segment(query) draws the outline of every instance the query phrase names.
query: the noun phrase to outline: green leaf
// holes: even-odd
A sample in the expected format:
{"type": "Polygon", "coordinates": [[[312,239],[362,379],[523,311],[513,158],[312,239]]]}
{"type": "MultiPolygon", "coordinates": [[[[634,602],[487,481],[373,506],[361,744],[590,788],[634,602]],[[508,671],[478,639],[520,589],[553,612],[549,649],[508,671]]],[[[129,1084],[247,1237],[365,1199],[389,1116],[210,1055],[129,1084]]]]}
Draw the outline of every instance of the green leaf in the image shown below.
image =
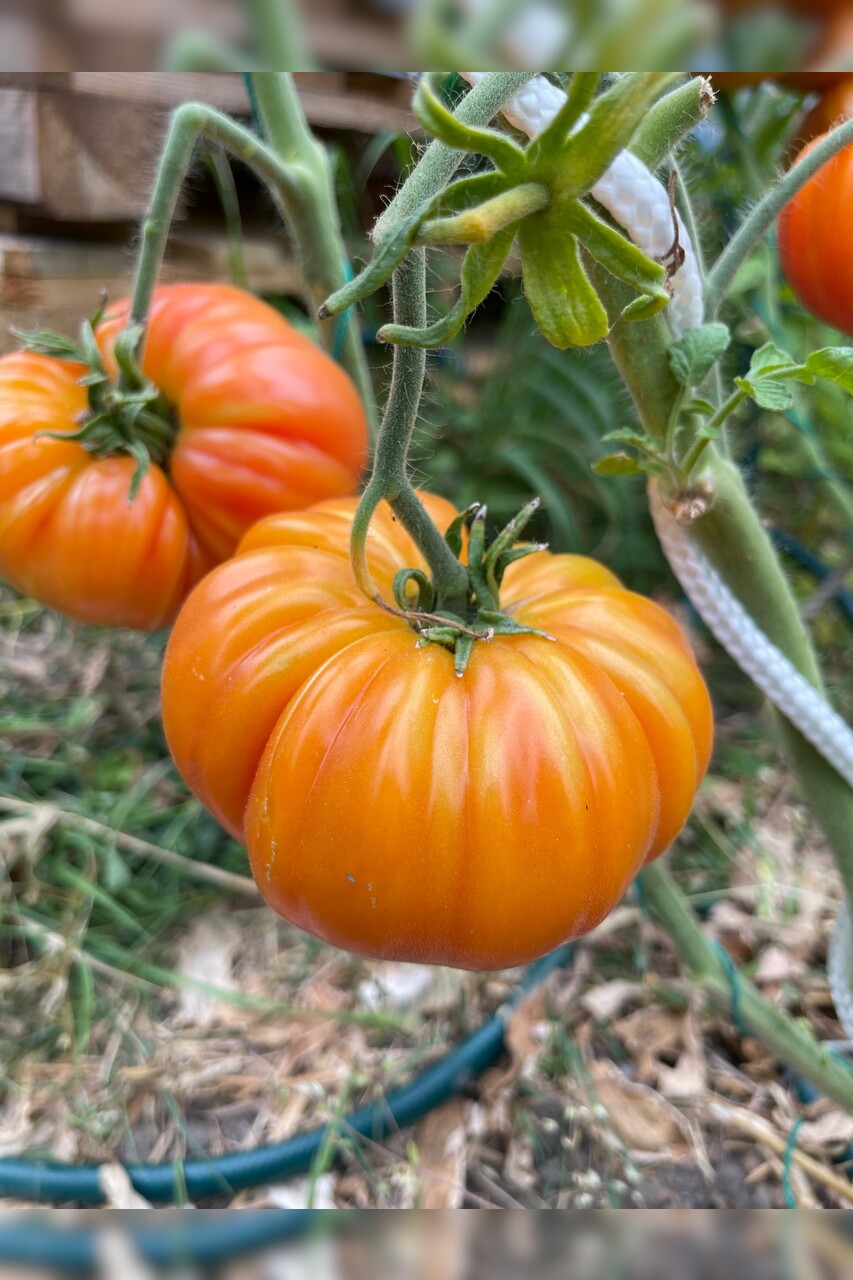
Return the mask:
{"type": "Polygon", "coordinates": [[[525,152],[505,134],[494,130],[470,126],[457,119],[441,102],[435,90],[442,74],[431,72],[421,77],[412,105],[414,113],[419,122],[429,134],[451,148],[468,152],[478,152],[488,157],[500,169],[509,176],[521,176],[525,167],[525,152]]]}
{"type": "Polygon", "coordinates": [[[566,194],[579,195],[586,194],[610,166],[618,153],[628,146],[651,106],[679,73],[669,72],[629,72],[619,77],[612,87],[595,99],[586,122],[573,136],[573,145],[558,169],[558,181],[566,194]]]}
{"type": "Polygon", "coordinates": [[[623,453],[609,455],[598,460],[592,465],[593,472],[600,476],[621,476],[638,475],[643,473],[644,468],[640,460],[623,453]]]}
{"type": "MultiPolygon", "coordinates": [[[[847,392],[853,395],[853,347],[826,347],[813,352],[805,362],[805,373],[809,375],[809,382],[814,377],[821,377],[833,382],[847,392]]],[[[806,381],[806,377],[800,377],[799,381],[806,381]]]]}
{"type": "Polygon", "coordinates": [[[673,375],[681,385],[688,387],[700,384],[729,345],[731,337],[728,327],[721,323],[711,323],[689,331],[677,342],[669,347],[669,361],[673,375]]]}
{"type": "Polygon", "coordinates": [[[605,434],[602,438],[602,443],[609,443],[613,442],[626,443],[644,452],[648,451],[653,453],[657,451],[657,443],[653,437],[634,428],[628,427],[623,427],[605,434]]]}
{"type": "Polygon", "coordinates": [[[607,314],[581,263],[577,238],[567,232],[563,220],[553,207],[526,219],[519,226],[519,237],[525,293],[536,323],[544,337],[558,349],[593,345],[606,337],[609,326],[607,314]]]}
{"type": "Polygon", "coordinates": [[[409,215],[392,224],[390,229],[377,244],[373,259],[357,276],[331,295],[321,306],[318,313],[320,319],[339,314],[376,291],[389,280],[394,271],[410,250],[422,220],[428,213],[433,203],[431,199],[425,202],[409,215]]]}
{"type": "Polygon", "coordinates": [[[664,286],[666,275],[664,267],[646,256],[638,247],[621,232],[610,226],[578,200],[561,201],[558,208],[562,215],[566,229],[574,233],[592,256],[613,275],[641,293],[656,298],[665,306],[671,297],[664,286]]]}
{"type": "Polygon", "coordinates": [[[784,351],[772,342],[768,342],[754,352],[750,362],[749,373],[749,378],[776,370],[787,370],[796,365],[796,362],[790,354],[784,351]]]}
{"type": "Polygon", "coordinates": [[[451,183],[433,198],[431,212],[450,213],[461,212],[496,196],[507,190],[509,184],[505,174],[492,170],[463,178],[451,183]]]}
{"type": "Polygon", "coordinates": [[[497,195],[455,215],[439,217],[423,223],[419,231],[418,242],[422,244],[467,244],[487,242],[500,230],[548,206],[550,199],[549,189],[542,184],[520,183],[506,189],[497,195]]]}
{"type": "Polygon", "coordinates": [[[421,329],[392,324],[384,325],[377,334],[378,341],[406,345],[433,347],[443,345],[458,333],[468,316],[485,298],[494,286],[515,238],[516,228],[511,226],[498,231],[486,244],[473,244],[466,252],[461,271],[461,289],[459,299],[446,315],[431,325],[421,329]]]}
{"type": "Polygon", "coordinates": [[[470,519],[480,506],[480,502],[473,502],[456,516],[446,530],[444,536],[445,541],[450,549],[457,558],[461,555],[464,531],[470,519]]]}
{"type": "Polygon", "coordinates": [[[34,353],[50,356],[56,359],[66,360],[76,363],[86,364],[86,353],[80,344],[62,335],[49,330],[29,331],[11,325],[10,332],[15,339],[21,343],[24,350],[34,353]]]}
{"type": "Polygon", "coordinates": [[[768,375],[751,378],[735,378],[735,384],[749,396],[762,408],[777,411],[788,409],[793,403],[793,397],[790,386],[768,375]]]}
{"type": "Polygon", "coordinates": [[[566,101],[551,122],[531,143],[527,151],[528,162],[531,167],[531,175],[549,176],[554,164],[559,162],[576,125],[593,101],[600,76],[600,72],[574,72],[567,92],[566,101]]]}

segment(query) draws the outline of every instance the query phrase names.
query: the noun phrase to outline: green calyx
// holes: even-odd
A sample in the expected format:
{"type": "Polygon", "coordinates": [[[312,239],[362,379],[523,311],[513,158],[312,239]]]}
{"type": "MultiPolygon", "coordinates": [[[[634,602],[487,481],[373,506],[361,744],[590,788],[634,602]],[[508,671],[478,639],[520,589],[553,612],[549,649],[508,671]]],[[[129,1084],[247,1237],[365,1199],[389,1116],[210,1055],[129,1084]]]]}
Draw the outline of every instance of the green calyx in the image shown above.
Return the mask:
{"type": "Polygon", "coordinates": [[[464,613],[446,607],[437,596],[430,577],[419,569],[402,569],[396,574],[393,585],[396,608],[377,599],[378,604],[399,616],[404,617],[419,635],[421,644],[438,644],[453,651],[456,675],[463,676],[476,642],[490,642],[497,636],[526,634],[553,639],[544,632],[522,625],[500,609],[500,586],[508,566],[516,560],[545,549],[543,543],[518,544],[518,537],[539,506],[539,499],[534,499],[524,507],[489,544],[486,540],[487,507],[476,503],[458,515],[445,533],[445,542],[456,557],[461,556],[464,532],[468,530],[468,592],[464,613]]]}
{"type": "Polygon", "coordinates": [[[437,94],[440,72],[423,75],[412,106],[423,129],[448,147],[485,157],[493,168],[455,181],[405,217],[392,222],[378,240],[373,259],[358,276],[324,302],[320,317],[339,314],[383,285],[411,250],[424,245],[466,245],[458,302],[444,318],[429,326],[384,325],[377,334],[380,341],[433,348],[450,340],[494,286],[516,239],[519,245],[526,295],[538,327],[549,342],[560,348],[593,345],[607,336],[611,320],[584,267],[585,253],[638,293],[623,315],[628,320],[647,319],[670,302],[669,279],[673,264],[649,259],[625,235],[599,216],[589,201],[593,186],[644,125],[676,73],[627,73],[598,95],[599,73],[574,72],[564,105],[547,128],[524,148],[502,131],[465,125],[444,106],[437,94]]]}
{"type": "Polygon", "coordinates": [[[95,329],[105,311],[103,303],[97,315],[82,323],[79,342],[49,331],[30,332],[13,330],[25,350],[82,365],[88,370],[79,383],[87,389],[89,406],[76,430],[69,432],[44,431],[37,434],[51,438],[75,441],[98,458],[124,453],[136,461],[128,498],[133,501],[152,461],[163,466],[173,445],[176,426],[171,411],[160,391],[142,372],[138,358],[143,332],[141,326],[129,325],[116,338],[114,352],[120,373],[117,383],[112,381],[106,369],[95,336],[95,329]]]}

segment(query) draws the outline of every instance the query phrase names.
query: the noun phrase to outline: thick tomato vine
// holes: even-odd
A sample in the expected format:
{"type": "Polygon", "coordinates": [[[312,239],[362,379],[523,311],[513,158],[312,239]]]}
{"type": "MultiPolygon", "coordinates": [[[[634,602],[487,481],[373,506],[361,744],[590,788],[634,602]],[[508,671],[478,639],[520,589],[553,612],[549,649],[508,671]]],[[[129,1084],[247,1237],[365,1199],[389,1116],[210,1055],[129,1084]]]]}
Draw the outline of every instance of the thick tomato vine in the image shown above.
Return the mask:
{"type": "MultiPolygon", "coordinates": [[[[172,631],[164,666],[163,715],[169,746],[189,787],[228,829],[246,843],[256,881],[267,902],[288,920],[336,945],[361,954],[482,969],[522,963],[591,928],[610,911],[640,868],[666,848],[681,828],[708,762],[713,728],[708,694],[685,638],[675,621],[655,604],[624,589],[606,567],[581,557],[539,552],[509,565],[502,582],[501,609],[517,622],[549,634],[502,635],[476,642],[461,678],[446,647],[420,639],[407,620],[367,599],[355,586],[347,550],[356,501],[345,499],[262,521],[246,535],[235,558],[211,572],[190,596],[172,631]]],[[[426,567],[412,541],[383,503],[367,536],[371,574],[387,599],[399,569],[426,567]]],[[[456,514],[446,501],[424,495],[431,517],[446,528],[456,514]]]]}
{"type": "MultiPolygon", "coordinates": [[[[263,516],[353,491],[365,459],[368,427],[356,389],[339,366],[267,304],[232,286],[180,284],[158,288],[153,299],[141,371],[163,395],[171,436],[162,465],[153,457],[132,501],[128,498],[137,460],[121,450],[102,457],[78,440],[55,438],[76,431],[89,408],[83,366],[27,351],[0,358],[0,577],[49,606],[85,622],[153,629],[170,624],[188,591],[206,570],[232,553],[244,531],[263,516]]],[[[119,304],[97,328],[96,336],[108,373],[117,374],[112,348],[125,322],[127,307],[119,304]]]]}

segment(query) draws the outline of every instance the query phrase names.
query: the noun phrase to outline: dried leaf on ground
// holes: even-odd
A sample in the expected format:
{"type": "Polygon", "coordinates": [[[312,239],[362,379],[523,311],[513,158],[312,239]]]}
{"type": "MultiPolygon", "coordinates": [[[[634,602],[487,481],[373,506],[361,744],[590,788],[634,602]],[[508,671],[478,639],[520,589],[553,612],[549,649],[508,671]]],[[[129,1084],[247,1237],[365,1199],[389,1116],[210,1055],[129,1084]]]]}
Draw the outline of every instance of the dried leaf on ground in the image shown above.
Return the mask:
{"type": "Polygon", "coordinates": [[[418,1207],[425,1209],[453,1209],[461,1207],[464,1198],[468,1140],[466,1132],[466,1105],[460,1098],[454,1098],[426,1116],[415,1128],[413,1138],[418,1153],[416,1170],[420,1188],[418,1207]]]}
{"type": "MultiPolygon", "coordinates": [[[[235,991],[238,987],[233,975],[233,965],[240,942],[240,932],[225,916],[206,915],[196,919],[181,940],[175,969],[183,978],[225,991],[235,991]]],[[[172,1019],[175,1026],[193,1025],[203,1027],[212,1026],[219,1018],[223,1002],[216,996],[193,985],[179,987],[176,1009],[172,1019]]]]}
{"type": "Polygon", "coordinates": [[[592,987],[585,992],[581,1000],[581,1006],[597,1020],[602,1022],[611,1020],[619,1015],[627,1004],[643,995],[645,990],[644,984],[624,979],[614,979],[606,983],[592,987]]]}
{"type": "Polygon", "coordinates": [[[601,1104],[607,1111],[612,1125],[629,1150],[647,1152],[664,1153],[674,1160],[687,1157],[690,1153],[690,1135],[688,1126],[675,1107],[648,1086],[631,1081],[612,1063],[601,1060],[591,1064],[590,1073],[593,1087],[590,1100],[601,1104]]]}

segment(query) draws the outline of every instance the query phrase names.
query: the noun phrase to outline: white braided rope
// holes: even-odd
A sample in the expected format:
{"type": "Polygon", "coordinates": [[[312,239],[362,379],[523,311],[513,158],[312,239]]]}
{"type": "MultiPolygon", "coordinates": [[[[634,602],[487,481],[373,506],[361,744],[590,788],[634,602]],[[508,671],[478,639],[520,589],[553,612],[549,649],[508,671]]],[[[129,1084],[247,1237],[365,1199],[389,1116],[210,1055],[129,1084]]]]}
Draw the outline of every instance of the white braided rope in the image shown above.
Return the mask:
{"type": "MultiPolygon", "coordinates": [[[[853,786],[853,731],[762,632],[737,599],[733,596],[702,551],[668,512],[653,483],[649,485],[650,508],[658,538],[677,579],[708,628],[744,672],[850,785],[853,786]]],[[[839,904],[828,953],[827,976],[836,1014],[848,1037],[853,1038],[853,926],[847,899],[839,904]]]]}
{"type": "Polygon", "coordinates": [[[728,588],[706,556],[664,506],[655,484],[649,488],[651,514],[660,543],[678,580],[702,619],[737,664],[848,783],[853,787],[853,730],[767,637],[728,588]]]}
{"type": "MultiPolygon", "coordinates": [[[[591,194],[625,230],[637,246],[651,258],[660,259],[671,249],[673,241],[673,216],[667,190],[642,161],[628,151],[623,151],[592,189],[591,194]]],[[[684,261],[672,278],[672,299],[665,311],[674,335],[679,339],[686,331],[702,324],[704,313],[703,287],[699,266],[691,239],[680,215],[676,212],[680,244],[685,254],[684,261]]],[[[534,137],[553,120],[567,97],[562,90],[542,75],[531,78],[503,109],[506,119],[530,137],[534,137]]],[[[462,76],[471,84],[477,83],[486,72],[461,72],[462,76]]]]}
{"type": "Polygon", "coordinates": [[[827,970],[829,986],[837,1016],[848,1037],[853,1041],[853,990],[851,986],[851,972],[853,972],[853,923],[851,919],[849,902],[845,899],[839,905],[832,934],[829,941],[827,970]]]}

